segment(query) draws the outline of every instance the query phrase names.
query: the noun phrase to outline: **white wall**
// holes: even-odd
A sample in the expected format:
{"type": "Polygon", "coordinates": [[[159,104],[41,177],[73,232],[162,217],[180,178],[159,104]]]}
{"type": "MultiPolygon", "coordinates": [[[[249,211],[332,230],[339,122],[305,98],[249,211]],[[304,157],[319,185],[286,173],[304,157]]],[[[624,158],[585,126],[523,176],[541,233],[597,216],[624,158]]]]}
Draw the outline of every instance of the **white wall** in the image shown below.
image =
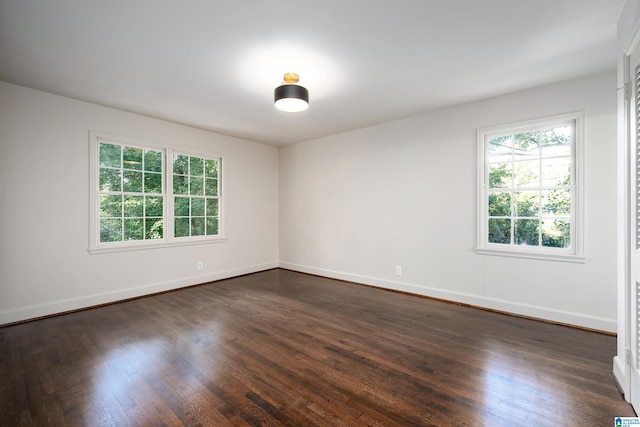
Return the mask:
{"type": "Polygon", "coordinates": [[[265,269],[278,266],[278,149],[267,146],[0,82],[0,325],[11,322],[265,269]],[[221,243],[90,255],[87,250],[89,243],[89,129],[171,145],[178,148],[213,151],[225,155],[227,233],[228,241],[221,243]],[[196,263],[204,260],[204,270],[196,271],[196,263]]]}
{"type": "Polygon", "coordinates": [[[616,213],[616,120],[615,75],[613,71],[552,85],[279,149],[0,82],[0,324],[155,292],[277,266],[453,300],[610,331],[616,331],[616,213]],[[586,264],[579,264],[475,255],[476,128],[579,110],[585,110],[586,142],[586,264]],[[91,255],[87,252],[89,223],[89,129],[165,143],[193,150],[206,149],[226,155],[228,241],[224,243],[91,255]],[[403,265],[403,276],[394,276],[394,265],[403,265]],[[206,269],[200,273],[194,266],[201,259],[206,269]]]}
{"type": "Polygon", "coordinates": [[[478,305],[608,331],[616,331],[616,74],[611,71],[325,138],[288,146],[280,149],[280,265],[286,268],[478,305]],[[586,263],[582,264],[478,255],[474,251],[476,230],[476,128],[571,112],[585,111],[586,157],[586,263]],[[402,265],[403,276],[394,276],[395,265],[402,265]]]}

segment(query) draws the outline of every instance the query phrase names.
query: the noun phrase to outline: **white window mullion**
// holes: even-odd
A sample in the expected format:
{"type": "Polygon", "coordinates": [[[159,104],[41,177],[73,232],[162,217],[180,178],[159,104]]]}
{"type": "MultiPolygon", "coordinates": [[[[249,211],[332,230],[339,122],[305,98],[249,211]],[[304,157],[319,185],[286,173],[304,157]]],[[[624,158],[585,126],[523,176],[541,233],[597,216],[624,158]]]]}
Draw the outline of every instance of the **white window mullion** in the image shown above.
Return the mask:
{"type": "Polygon", "coordinates": [[[166,171],[165,176],[166,186],[165,191],[166,197],[164,217],[165,219],[165,230],[167,241],[174,241],[174,205],[173,182],[173,150],[167,148],[165,158],[166,164],[165,169],[166,171]]]}

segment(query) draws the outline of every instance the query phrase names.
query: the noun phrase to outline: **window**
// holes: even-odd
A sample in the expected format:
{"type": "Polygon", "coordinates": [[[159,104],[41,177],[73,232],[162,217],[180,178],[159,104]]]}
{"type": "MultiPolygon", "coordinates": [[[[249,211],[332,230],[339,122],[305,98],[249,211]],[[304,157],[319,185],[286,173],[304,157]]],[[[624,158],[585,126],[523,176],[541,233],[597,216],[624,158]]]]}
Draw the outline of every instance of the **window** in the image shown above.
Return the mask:
{"type": "Polygon", "coordinates": [[[478,235],[477,252],[481,253],[582,262],[581,201],[581,179],[582,113],[578,113],[491,128],[479,129],[478,134],[479,160],[478,235]]]}
{"type": "Polygon", "coordinates": [[[98,203],[99,217],[99,239],[100,243],[139,240],[163,239],[163,214],[162,155],[161,151],[126,146],[99,141],[98,179],[99,199],[98,203]]]}
{"type": "Polygon", "coordinates": [[[218,234],[219,191],[218,182],[219,159],[210,159],[180,154],[173,154],[173,174],[174,214],[174,237],[180,237],[214,235],[218,234]]]}
{"type": "Polygon", "coordinates": [[[222,209],[221,172],[222,160],[221,156],[177,152],[168,147],[158,147],[143,141],[91,132],[91,223],[90,252],[99,252],[181,244],[199,243],[224,240],[221,215],[222,209]]]}

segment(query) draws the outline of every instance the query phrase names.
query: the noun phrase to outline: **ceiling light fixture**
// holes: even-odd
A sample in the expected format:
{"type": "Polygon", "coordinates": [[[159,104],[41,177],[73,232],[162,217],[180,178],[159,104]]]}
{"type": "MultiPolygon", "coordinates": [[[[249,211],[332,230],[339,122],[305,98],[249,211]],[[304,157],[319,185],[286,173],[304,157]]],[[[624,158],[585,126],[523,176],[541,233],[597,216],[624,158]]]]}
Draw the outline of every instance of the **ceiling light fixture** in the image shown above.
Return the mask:
{"type": "Polygon", "coordinates": [[[274,104],[277,109],[287,112],[300,112],[305,110],[308,108],[309,98],[308,90],[305,88],[296,84],[299,80],[299,76],[294,73],[286,73],[284,76],[284,80],[283,84],[274,90],[274,104]]]}

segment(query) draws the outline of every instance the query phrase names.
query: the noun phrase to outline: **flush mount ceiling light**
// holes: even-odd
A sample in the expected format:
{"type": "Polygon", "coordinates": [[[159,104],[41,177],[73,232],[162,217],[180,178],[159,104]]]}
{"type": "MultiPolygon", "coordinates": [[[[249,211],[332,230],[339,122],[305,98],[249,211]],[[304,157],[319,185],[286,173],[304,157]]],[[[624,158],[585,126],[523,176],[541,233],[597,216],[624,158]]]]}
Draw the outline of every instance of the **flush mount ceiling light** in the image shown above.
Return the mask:
{"type": "Polygon", "coordinates": [[[284,76],[284,80],[283,84],[274,90],[274,104],[277,109],[287,112],[298,112],[306,110],[308,107],[309,97],[308,90],[305,88],[296,84],[299,80],[299,76],[294,73],[286,73],[284,76]]]}

